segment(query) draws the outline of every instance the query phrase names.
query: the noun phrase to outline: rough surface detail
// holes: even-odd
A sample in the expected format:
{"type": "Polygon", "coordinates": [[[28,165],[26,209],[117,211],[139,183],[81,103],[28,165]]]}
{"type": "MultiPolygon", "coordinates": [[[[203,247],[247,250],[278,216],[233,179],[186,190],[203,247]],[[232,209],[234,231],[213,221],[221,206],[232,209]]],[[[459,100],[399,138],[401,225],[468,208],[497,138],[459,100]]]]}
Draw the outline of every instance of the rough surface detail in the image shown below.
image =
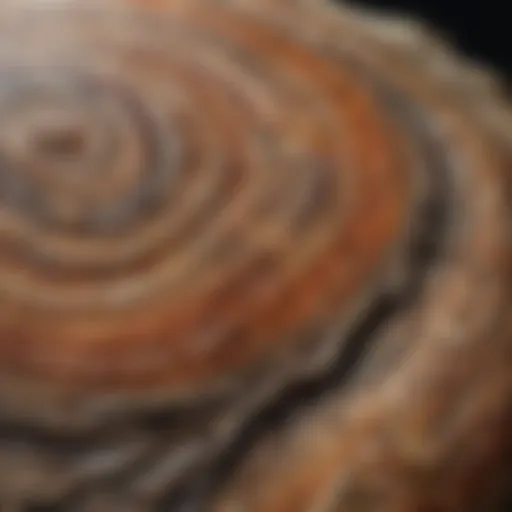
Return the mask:
{"type": "Polygon", "coordinates": [[[251,0],[4,0],[0,8],[0,504],[1,512],[421,512],[493,511],[504,493],[511,458],[512,370],[510,191],[512,110],[490,74],[457,56],[417,24],[319,1],[251,0]]]}

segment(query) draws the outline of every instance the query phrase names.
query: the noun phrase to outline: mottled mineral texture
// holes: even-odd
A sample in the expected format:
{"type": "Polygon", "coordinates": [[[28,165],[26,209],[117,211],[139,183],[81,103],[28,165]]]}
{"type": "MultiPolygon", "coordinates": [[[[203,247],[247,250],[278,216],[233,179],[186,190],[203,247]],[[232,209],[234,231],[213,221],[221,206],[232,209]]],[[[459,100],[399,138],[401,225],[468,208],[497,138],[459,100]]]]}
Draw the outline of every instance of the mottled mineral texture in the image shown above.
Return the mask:
{"type": "Polygon", "coordinates": [[[2,0],[0,7],[0,511],[9,512],[494,512],[506,490],[511,452],[512,403],[511,108],[492,73],[466,60],[414,22],[316,0],[2,0]]]}

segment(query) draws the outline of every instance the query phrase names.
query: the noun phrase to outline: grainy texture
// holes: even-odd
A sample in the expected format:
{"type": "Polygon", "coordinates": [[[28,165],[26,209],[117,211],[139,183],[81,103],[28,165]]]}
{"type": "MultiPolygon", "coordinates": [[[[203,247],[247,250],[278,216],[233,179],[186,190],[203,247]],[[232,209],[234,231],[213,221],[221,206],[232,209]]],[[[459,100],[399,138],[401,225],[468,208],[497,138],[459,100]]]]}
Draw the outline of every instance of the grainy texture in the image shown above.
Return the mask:
{"type": "Polygon", "coordinates": [[[499,503],[509,476],[512,378],[510,213],[511,110],[497,82],[484,70],[464,61],[415,23],[318,1],[282,0],[3,0],[0,13],[0,511],[132,512],[417,512],[492,511],[499,503]]]}

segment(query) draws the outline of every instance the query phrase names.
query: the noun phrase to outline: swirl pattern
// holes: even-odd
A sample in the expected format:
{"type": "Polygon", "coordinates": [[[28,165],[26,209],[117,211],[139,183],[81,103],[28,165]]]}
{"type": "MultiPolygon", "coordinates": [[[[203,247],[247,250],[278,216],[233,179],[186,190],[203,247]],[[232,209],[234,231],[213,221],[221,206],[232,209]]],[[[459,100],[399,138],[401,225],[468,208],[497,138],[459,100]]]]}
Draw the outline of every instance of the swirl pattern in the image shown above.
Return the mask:
{"type": "Polygon", "coordinates": [[[54,3],[5,0],[0,13],[0,509],[98,511],[209,510],[213,512],[416,511],[491,510],[502,489],[510,447],[512,343],[510,333],[510,107],[490,74],[456,56],[418,26],[318,0],[64,0],[54,3]]]}

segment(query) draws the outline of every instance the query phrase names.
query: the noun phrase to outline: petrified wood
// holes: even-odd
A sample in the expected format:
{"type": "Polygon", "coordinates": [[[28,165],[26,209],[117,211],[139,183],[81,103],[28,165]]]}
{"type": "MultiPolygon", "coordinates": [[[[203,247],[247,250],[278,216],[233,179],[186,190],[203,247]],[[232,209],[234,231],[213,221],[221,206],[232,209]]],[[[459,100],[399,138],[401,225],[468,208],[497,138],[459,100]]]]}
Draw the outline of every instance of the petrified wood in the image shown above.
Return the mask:
{"type": "Polygon", "coordinates": [[[421,512],[494,511],[505,493],[509,474],[512,378],[510,193],[512,110],[494,74],[466,60],[414,22],[320,1],[250,0],[3,0],[0,9],[0,511],[5,512],[178,512],[421,512]]]}

